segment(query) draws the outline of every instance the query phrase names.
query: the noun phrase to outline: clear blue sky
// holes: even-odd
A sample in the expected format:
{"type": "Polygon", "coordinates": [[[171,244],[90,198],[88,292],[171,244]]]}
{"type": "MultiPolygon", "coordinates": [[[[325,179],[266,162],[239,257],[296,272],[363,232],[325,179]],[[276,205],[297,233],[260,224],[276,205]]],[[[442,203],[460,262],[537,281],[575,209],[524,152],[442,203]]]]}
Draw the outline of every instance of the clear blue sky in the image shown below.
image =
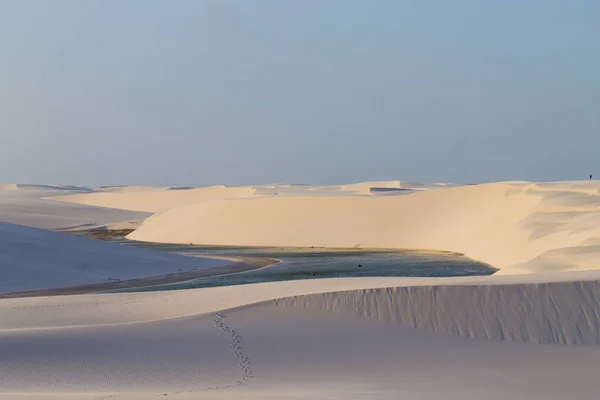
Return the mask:
{"type": "Polygon", "coordinates": [[[600,178],[600,1],[594,0],[437,0],[126,0],[0,0],[0,183],[20,183],[196,185],[282,182],[299,183],[332,183],[395,179],[429,181],[480,182],[498,180],[551,180],[584,179],[592,172],[600,178]]]}

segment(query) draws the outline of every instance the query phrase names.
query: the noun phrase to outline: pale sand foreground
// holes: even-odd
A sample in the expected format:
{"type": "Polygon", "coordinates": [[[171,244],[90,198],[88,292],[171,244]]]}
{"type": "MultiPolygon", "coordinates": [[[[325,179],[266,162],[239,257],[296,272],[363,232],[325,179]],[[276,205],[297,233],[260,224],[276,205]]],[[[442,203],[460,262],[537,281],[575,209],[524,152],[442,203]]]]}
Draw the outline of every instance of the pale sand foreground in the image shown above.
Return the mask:
{"type": "MultiPolygon", "coordinates": [[[[600,366],[600,346],[565,346],[558,343],[599,344],[600,340],[598,310],[600,286],[597,281],[514,285],[523,277],[486,278],[493,286],[481,286],[487,280],[481,277],[460,280],[387,278],[298,281],[166,292],[2,300],[0,304],[0,385],[4,398],[79,399],[121,398],[218,399],[242,398],[365,399],[471,399],[596,399],[598,394],[597,371],[600,366]],[[376,289],[414,285],[424,285],[410,289],[376,289]]],[[[569,274],[566,279],[598,279],[599,274],[569,274]]]]}

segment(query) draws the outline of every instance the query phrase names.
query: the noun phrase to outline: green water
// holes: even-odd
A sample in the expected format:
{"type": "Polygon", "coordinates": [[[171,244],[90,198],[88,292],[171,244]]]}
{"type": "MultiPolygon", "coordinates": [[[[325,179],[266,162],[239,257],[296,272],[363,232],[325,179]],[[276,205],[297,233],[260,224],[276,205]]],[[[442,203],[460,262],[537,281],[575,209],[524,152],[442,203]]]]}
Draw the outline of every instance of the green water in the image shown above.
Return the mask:
{"type": "Polygon", "coordinates": [[[279,263],[259,269],[231,274],[200,278],[177,283],[117,290],[121,292],[167,290],[210,287],[290,280],[342,277],[450,277],[480,275],[489,275],[496,271],[488,265],[477,262],[455,253],[445,252],[402,250],[325,249],[319,248],[304,249],[292,248],[262,248],[194,246],[122,242],[125,244],[192,256],[250,257],[271,258],[279,260],[279,263]]]}

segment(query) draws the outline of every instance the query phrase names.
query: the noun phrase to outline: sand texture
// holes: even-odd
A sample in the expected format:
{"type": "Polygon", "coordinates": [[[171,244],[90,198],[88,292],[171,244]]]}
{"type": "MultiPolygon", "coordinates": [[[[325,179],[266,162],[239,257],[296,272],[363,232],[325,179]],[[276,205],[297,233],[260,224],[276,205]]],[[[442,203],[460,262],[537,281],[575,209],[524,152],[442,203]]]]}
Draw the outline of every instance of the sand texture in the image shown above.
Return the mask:
{"type": "Polygon", "coordinates": [[[456,187],[424,191],[398,196],[275,196],[206,202],[173,209],[147,219],[129,238],[140,241],[225,245],[267,246],[367,248],[406,248],[454,251],[501,269],[500,273],[531,273],[545,271],[593,270],[600,267],[600,199],[598,182],[571,182],[539,184],[515,182],[456,187]]]}
{"type": "MultiPolygon", "coordinates": [[[[171,292],[74,296],[1,300],[0,305],[0,386],[5,393],[24,393],[34,398],[60,399],[67,393],[78,399],[97,399],[109,396],[132,399],[163,395],[168,398],[280,398],[435,399],[442,393],[449,399],[505,398],[528,399],[561,398],[594,399],[598,392],[596,368],[600,367],[600,347],[582,345],[598,343],[598,282],[508,285],[504,283],[488,286],[463,279],[462,285],[427,287],[435,282],[421,281],[420,286],[407,290],[400,278],[380,278],[285,282],[171,292]],[[394,285],[395,289],[372,287],[394,285]],[[292,298],[279,297],[294,293],[292,298]]],[[[16,394],[3,394],[8,399],[25,398],[16,394]]]]}
{"type": "Polygon", "coordinates": [[[0,400],[285,399],[531,400],[598,399],[600,391],[597,372],[600,368],[600,182],[513,183],[460,186],[447,184],[427,185],[394,181],[344,185],[319,186],[274,184],[244,188],[215,187],[203,189],[134,187],[85,188],[14,185],[0,188],[0,222],[0,244],[0,293],[48,289],[47,296],[0,299],[0,400]],[[456,251],[501,269],[492,276],[440,278],[368,277],[300,280],[170,291],[68,295],[52,289],[178,274],[210,272],[214,268],[237,268],[228,260],[185,257],[50,231],[82,227],[98,229],[135,229],[129,237],[147,241],[200,244],[385,248],[414,248],[456,251]]]}

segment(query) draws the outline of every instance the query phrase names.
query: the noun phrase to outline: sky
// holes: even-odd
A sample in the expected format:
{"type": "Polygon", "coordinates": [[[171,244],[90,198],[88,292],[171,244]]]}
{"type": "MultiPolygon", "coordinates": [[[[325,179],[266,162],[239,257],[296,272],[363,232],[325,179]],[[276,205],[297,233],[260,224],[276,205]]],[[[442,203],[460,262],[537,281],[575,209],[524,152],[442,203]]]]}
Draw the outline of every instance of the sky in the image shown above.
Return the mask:
{"type": "Polygon", "coordinates": [[[89,186],[112,185],[236,185],[270,183],[344,183],[373,180],[474,183],[509,180],[548,181],[586,179],[592,174],[600,175],[600,1],[594,0],[285,0],[52,0],[0,0],[0,183],[54,183],[89,186]]]}

